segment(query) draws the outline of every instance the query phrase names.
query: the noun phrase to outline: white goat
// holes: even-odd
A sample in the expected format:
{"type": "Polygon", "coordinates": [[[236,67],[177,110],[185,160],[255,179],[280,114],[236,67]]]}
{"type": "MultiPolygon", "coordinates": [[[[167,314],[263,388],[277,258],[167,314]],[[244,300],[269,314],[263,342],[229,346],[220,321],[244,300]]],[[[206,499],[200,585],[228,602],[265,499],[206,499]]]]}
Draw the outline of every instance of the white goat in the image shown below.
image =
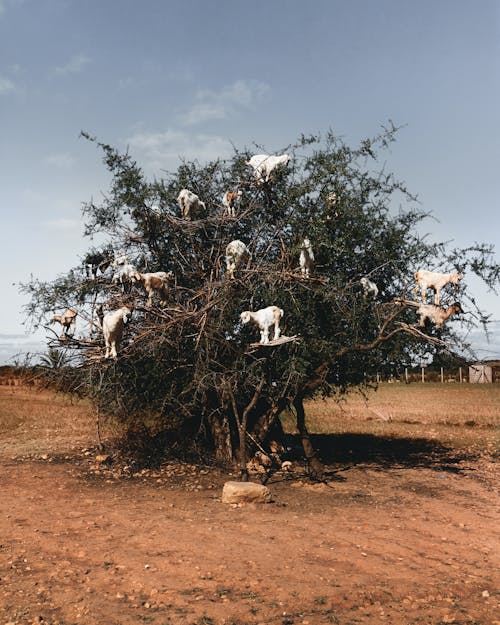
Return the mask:
{"type": "Polygon", "coordinates": [[[111,266],[114,268],[128,264],[129,264],[129,259],[127,255],[125,254],[121,254],[119,255],[114,257],[113,262],[112,260],[111,266]]]}
{"type": "Polygon", "coordinates": [[[366,277],[363,277],[359,280],[365,297],[374,299],[378,296],[379,290],[376,284],[370,280],[366,277]]]}
{"type": "Polygon", "coordinates": [[[428,304],[421,304],[416,311],[419,316],[419,327],[425,327],[425,320],[428,319],[434,324],[438,330],[448,318],[455,314],[464,312],[459,302],[456,302],[448,307],[446,310],[436,305],[428,304]]]}
{"type": "Polygon", "coordinates": [[[128,263],[124,264],[121,264],[114,274],[113,273],[112,282],[115,284],[121,284],[123,293],[125,290],[125,286],[134,280],[134,276],[137,272],[134,266],[128,263]]]}
{"type": "Polygon", "coordinates": [[[124,306],[119,309],[110,311],[103,316],[102,307],[98,308],[98,314],[100,321],[106,348],[105,354],[105,358],[117,358],[117,353],[123,334],[125,324],[129,321],[132,314],[132,310],[129,306],[124,306]]]}
{"type": "Polygon", "coordinates": [[[261,337],[260,344],[269,344],[269,331],[272,326],[274,326],[274,333],[273,340],[277,340],[280,336],[280,330],[279,323],[284,314],[283,310],[275,306],[270,306],[255,312],[247,311],[242,312],[240,316],[242,323],[245,324],[251,320],[259,326],[261,337]]]}
{"type": "Polygon", "coordinates": [[[235,209],[238,202],[242,195],[241,189],[236,191],[226,191],[223,196],[222,201],[224,208],[224,214],[231,217],[235,217],[235,209]]]}
{"type": "Polygon", "coordinates": [[[229,279],[234,279],[234,273],[243,263],[248,261],[251,255],[246,245],[241,240],[233,240],[226,246],[226,255],[227,275],[229,279]]]}
{"type": "Polygon", "coordinates": [[[182,189],[179,193],[177,200],[181,213],[181,217],[184,219],[190,219],[200,213],[206,211],[206,206],[195,193],[187,189],[182,189]]]}
{"type": "Polygon", "coordinates": [[[427,270],[418,270],[415,274],[415,280],[417,281],[417,285],[414,290],[414,295],[416,300],[418,294],[418,290],[421,289],[421,296],[424,303],[426,302],[426,292],[429,288],[435,291],[434,304],[439,307],[440,299],[440,292],[446,284],[455,284],[455,290],[458,290],[459,283],[463,276],[461,273],[448,273],[450,274],[429,271],[427,270]]]}
{"type": "Polygon", "coordinates": [[[74,336],[76,328],[76,318],[78,313],[72,309],[66,309],[62,315],[54,315],[51,320],[51,324],[56,323],[60,323],[62,327],[63,333],[66,336],[74,336]]]}
{"type": "Polygon", "coordinates": [[[267,183],[270,181],[272,172],[279,166],[288,165],[291,159],[289,155],[286,154],[277,156],[264,154],[259,154],[251,157],[249,161],[245,163],[254,169],[254,174],[257,184],[267,183]]]}
{"type": "Polygon", "coordinates": [[[173,272],[168,272],[158,271],[160,272],[146,273],[135,272],[132,277],[132,281],[133,283],[137,282],[141,284],[148,294],[147,307],[151,307],[153,295],[156,291],[161,299],[160,303],[162,306],[166,305],[167,294],[168,290],[168,280],[173,277],[173,272]]]}
{"type": "Polygon", "coordinates": [[[312,246],[309,239],[305,238],[302,243],[300,255],[299,260],[301,272],[303,278],[309,278],[310,274],[314,268],[314,263],[315,259],[313,251],[312,246]]]}

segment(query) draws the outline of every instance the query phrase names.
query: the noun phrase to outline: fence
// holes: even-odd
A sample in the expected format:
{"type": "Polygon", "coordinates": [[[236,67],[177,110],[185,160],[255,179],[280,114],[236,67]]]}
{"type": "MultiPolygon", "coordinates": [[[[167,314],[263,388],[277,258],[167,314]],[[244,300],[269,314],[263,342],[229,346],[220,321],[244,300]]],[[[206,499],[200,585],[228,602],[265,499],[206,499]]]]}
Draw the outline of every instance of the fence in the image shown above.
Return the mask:
{"type": "Polygon", "coordinates": [[[378,383],[382,382],[395,383],[433,382],[448,383],[465,383],[469,382],[468,371],[467,367],[461,367],[454,369],[450,369],[430,370],[426,367],[416,367],[414,368],[407,368],[403,371],[396,374],[390,374],[377,372],[371,375],[365,375],[369,380],[378,383]]]}

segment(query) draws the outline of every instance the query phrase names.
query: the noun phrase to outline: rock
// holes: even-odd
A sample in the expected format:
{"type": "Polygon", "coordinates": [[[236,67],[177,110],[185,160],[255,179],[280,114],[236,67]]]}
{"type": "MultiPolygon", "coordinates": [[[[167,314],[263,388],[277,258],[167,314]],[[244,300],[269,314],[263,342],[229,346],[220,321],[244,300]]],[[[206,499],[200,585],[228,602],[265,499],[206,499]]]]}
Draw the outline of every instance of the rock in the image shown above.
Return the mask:
{"type": "Polygon", "coordinates": [[[245,502],[264,503],[269,503],[271,500],[271,495],[269,489],[264,485],[251,482],[243,482],[229,481],[224,484],[222,495],[222,503],[236,504],[245,502]]]}
{"type": "Polygon", "coordinates": [[[104,454],[102,455],[97,455],[95,459],[96,463],[99,464],[111,464],[112,462],[112,457],[108,454],[104,454]]]}
{"type": "Polygon", "coordinates": [[[259,464],[263,466],[264,467],[271,467],[272,465],[272,459],[266,454],[258,450],[258,451],[255,452],[254,458],[257,462],[259,464]]]}

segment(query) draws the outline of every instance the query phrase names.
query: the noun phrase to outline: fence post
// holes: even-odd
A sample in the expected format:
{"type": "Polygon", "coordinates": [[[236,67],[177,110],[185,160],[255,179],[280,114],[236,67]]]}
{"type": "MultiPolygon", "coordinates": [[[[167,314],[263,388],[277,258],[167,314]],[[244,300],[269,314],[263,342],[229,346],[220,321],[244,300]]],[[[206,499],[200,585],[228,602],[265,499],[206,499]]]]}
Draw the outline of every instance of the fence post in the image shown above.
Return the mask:
{"type": "Polygon", "coordinates": [[[421,368],[421,380],[423,384],[425,381],[425,368],[423,365],[421,368]]]}
{"type": "Polygon", "coordinates": [[[441,383],[444,383],[444,371],[442,366],[441,369],[441,383]]]}
{"type": "Polygon", "coordinates": [[[408,383],[408,368],[405,368],[405,382],[408,383]]]}
{"type": "Polygon", "coordinates": [[[463,382],[462,373],[462,367],[460,367],[459,370],[459,380],[461,384],[463,382]]]}

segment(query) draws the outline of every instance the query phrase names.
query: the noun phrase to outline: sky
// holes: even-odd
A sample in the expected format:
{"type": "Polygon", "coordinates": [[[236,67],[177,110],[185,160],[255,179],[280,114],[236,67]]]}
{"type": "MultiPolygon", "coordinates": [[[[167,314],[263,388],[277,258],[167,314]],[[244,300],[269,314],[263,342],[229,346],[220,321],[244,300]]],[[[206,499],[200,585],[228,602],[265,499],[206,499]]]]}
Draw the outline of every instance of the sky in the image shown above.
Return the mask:
{"type": "MultiPolygon", "coordinates": [[[[0,364],[10,362],[16,353],[45,351],[44,332],[31,333],[22,308],[27,301],[16,286],[34,277],[49,281],[78,263],[91,242],[83,237],[82,203],[107,191],[110,181],[97,147],[79,136],[82,130],[121,150],[127,149],[151,178],[176,169],[180,157],[202,161],[232,155],[233,145],[243,148],[257,143],[276,153],[303,134],[333,131],[351,145],[378,132],[389,119],[402,128],[384,161],[433,216],[426,224],[430,238],[463,247],[482,241],[496,245],[496,261],[500,260],[500,2],[496,0],[309,0],[84,0],[0,0],[0,255],[2,304],[0,308],[0,364]]],[[[480,330],[470,335],[479,358],[500,358],[500,297],[469,276],[464,276],[482,308],[492,315],[489,343],[480,330]]]]}

